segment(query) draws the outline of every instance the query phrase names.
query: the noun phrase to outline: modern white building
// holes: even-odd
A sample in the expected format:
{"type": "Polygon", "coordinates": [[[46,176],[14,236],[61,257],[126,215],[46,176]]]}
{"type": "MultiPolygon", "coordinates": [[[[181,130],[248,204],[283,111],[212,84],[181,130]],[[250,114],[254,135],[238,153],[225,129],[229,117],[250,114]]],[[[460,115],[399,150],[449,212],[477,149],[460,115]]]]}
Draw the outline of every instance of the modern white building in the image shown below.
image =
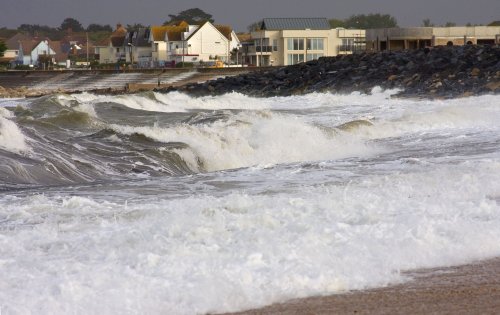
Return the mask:
{"type": "Polygon", "coordinates": [[[257,66],[273,66],[290,65],[311,60],[317,59],[324,56],[335,56],[339,54],[346,54],[355,52],[357,50],[364,50],[365,30],[340,29],[332,29],[326,18],[264,18],[260,26],[260,29],[251,33],[252,41],[248,46],[248,42],[244,54],[245,63],[257,66]]]}

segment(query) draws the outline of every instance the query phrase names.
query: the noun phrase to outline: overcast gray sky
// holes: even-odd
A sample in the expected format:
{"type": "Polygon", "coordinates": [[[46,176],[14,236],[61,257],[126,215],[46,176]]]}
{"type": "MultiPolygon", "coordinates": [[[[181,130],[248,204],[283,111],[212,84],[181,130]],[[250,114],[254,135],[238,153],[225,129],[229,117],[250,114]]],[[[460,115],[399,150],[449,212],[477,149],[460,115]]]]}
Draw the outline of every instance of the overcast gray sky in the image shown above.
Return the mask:
{"type": "Polygon", "coordinates": [[[22,24],[36,24],[54,26],[59,26],[66,17],[76,18],[85,28],[89,23],[109,24],[114,27],[117,23],[128,24],[140,23],[146,25],[158,25],[169,19],[167,14],[175,14],[186,9],[197,7],[212,15],[216,23],[232,25],[236,31],[245,31],[248,25],[265,17],[309,17],[346,18],[353,14],[386,13],[395,16],[400,26],[420,26],[423,19],[428,18],[435,24],[443,24],[447,22],[454,22],[461,26],[469,22],[475,24],[486,24],[494,20],[500,20],[500,0],[202,0],[180,0],[174,1],[160,0],[8,0],[0,0],[0,27],[16,28],[22,24]]]}

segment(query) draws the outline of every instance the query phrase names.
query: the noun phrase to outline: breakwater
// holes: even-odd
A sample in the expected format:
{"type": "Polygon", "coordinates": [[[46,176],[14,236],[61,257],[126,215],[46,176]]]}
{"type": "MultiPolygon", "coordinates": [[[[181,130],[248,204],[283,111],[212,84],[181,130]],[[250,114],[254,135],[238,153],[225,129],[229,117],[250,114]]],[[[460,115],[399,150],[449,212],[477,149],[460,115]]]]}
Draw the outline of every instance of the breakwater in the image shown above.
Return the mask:
{"type": "Polygon", "coordinates": [[[368,92],[375,86],[386,88],[402,88],[400,95],[411,96],[450,97],[496,93],[500,93],[500,46],[457,46],[455,47],[438,47],[407,51],[394,51],[325,57],[296,65],[242,74],[237,76],[222,78],[201,83],[192,83],[179,87],[170,87],[158,90],[165,92],[176,90],[197,96],[226,94],[233,91],[253,96],[263,97],[295,95],[316,92],[348,93],[354,91],[368,92]]]}

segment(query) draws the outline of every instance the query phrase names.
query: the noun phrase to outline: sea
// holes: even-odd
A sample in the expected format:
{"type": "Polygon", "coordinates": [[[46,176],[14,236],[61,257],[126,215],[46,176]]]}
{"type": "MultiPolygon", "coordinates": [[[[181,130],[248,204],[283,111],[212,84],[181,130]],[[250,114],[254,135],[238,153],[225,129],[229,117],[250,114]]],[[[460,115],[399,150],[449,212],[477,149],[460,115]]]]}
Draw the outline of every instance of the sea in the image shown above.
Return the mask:
{"type": "Polygon", "coordinates": [[[31,99],[0,99],[0,314],[203,314],[245,310],[301,297],[328,295],[401,283],[412,280],[406,271],[430,267],[452,266],[500,256],[500,94],[447,99],[398,98],[398,91],[375,88],[368,94],[358,93],[346,94],[317,93],[285,97],[255,98],[236,93],[196,98],[176,92],[165,94],[150,92],[129,95],[59,94],[31,99]]]}

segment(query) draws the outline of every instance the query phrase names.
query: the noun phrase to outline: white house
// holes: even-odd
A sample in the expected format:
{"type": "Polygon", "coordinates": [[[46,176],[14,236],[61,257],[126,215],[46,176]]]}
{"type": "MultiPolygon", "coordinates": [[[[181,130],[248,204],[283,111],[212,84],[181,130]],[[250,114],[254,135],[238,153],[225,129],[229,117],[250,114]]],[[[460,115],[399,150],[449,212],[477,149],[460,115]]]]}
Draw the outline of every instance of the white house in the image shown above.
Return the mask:
{"type": "Polygon", "coordinates": [[[39,61],[42,62],[51,61],[56,56],[56,52],[49,44],[49,40],[40,40],[19,40],[19,50],[18,55],[16,59],[16,63],[24,65],[30,65],[34,66],[38,65],[39,61]],[[49,60],[40,60],[42,56],[47,57],[49,60]]]}
{"type": "Polygon", "coordinates": [[[180,55],[188,58],[188,61],[196,62],[213,60],[217,59],[229,63],[231,55],[231,51],[238,48],[240,43],[236,35],[231,27],[222,25],[214,25],[209,22],[205,22],[205,23],[184,33],[182,37],[185,38],[183,51],[176,51],[171,55],[178,57],[180,55]]]}
{"type": "Polygon", "coordinates": [[[115,31],[111,35],[110,37],[105,39],[99,43],[95,47],[95,54],[99,54],[99,61],[101,64],[114,63],[121,61],[125,61],[127,57],[126,56],[126,49],[124,45],[125,38],[127,34],[127,30],[120,24],[118,24],[115,31]]]}
{"type": "Polygon", "coordinates": [[[214,25],[210,22],[206,22],[201,25],[190,25],[183,21],[179,25],[169,26],[153,26],[151,29],[150,41],[152,46],[152,54],[153,62],[161,66],[171,63],[188,62],[199,63],[217,59],[225,62],[229,62],[232,49],[239,49],[240,43],[238,38],[230,26],[214,25]]]}
{"type": "Polygon", "coordinates": [[[143,68],[154,66],[152,63],[152,46],[149,41],[150,39],[150,28],[140,28],[140,29],[133,31],[128,32],[126,36],[125,35],[124,45],[127,52],[126,55],[126,61],[132,63],[136,66],[143,68]]]}
{"type": "Polygon", "coordinates": [[[149,41],[151,45],[152,51],[152,65],[157,66],[163,67],[167,60],[167,44],[166,37],[167,31],[172,29],[172,26],[152,26],[150,30],[150,36],[149,41]]]}

